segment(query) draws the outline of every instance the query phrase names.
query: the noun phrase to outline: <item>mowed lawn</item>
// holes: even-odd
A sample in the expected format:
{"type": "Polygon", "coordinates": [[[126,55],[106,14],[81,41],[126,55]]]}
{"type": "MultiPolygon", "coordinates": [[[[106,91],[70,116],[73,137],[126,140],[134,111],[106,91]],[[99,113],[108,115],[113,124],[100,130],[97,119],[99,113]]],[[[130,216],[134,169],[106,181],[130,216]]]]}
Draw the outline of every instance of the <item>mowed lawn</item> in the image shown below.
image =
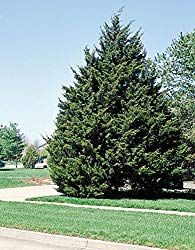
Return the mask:
{"type": "Polygon", "coordinates": [[[61,196],[47,196],[43,197],[40,197],[28,199],[29,200],[33,200],[45,202],[69,203],[74,204],[87,205],[108,206],[118,207],[131,208],[143,208],[147,209],[168,210],[176,211],[191,212],[195,212],[195,200],[181,199],[158,199],[154,200],[140,199],[92,199],[76,198],[61,196]]]}
{"type": "Polygon", "coordinates": [[[171,215],[144,213],[116,211],[108,211],[97,209],[90,209],[76,208],[44,204],[37,204],[10,202],[6,202],[0,201],[0,226],[14,228],[39,231],[44,232],[58,234],[76,236],[119,242],[131,243],[158,247],[170,249],[179,249],[184,250],[195,249],[195,217],[171,215]]]}
{"type": "Polygon", "coordinates": [[[32,185],[41,184],[42,181],[43,183],[45,179],[49,178],[49,176],[48,169],[11,169],[7,170],[3,169],[0,169],[0,188],[5,188],[18,187],[32,185]]]}

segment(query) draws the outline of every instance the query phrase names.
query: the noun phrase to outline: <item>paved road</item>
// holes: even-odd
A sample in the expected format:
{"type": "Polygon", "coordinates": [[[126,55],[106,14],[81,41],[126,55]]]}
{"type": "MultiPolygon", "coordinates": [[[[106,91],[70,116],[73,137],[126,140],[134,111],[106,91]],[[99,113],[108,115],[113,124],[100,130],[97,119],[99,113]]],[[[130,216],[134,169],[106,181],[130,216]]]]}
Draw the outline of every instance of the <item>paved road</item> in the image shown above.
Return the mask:
{"type": "Polygon", "coordinates": [[[10,188],[0,189],[0,200],[7,201],[23,201],[27,198],[44,196],[57,195],[61,194],[56,191],[56,186],[54,185],[40,185],[38,186],[19,187],[14,188],[10,188]]]}
{"type": "Polygon", "coordinates": [[[97,240],[93,240],[76,237],[72,237],[42,233],[22,230],[3,228],[0,227],[0,249],[5,250],[160,250],[160,249],[141,246],[126,244],[114,243],[101,241],[97,240]]]}

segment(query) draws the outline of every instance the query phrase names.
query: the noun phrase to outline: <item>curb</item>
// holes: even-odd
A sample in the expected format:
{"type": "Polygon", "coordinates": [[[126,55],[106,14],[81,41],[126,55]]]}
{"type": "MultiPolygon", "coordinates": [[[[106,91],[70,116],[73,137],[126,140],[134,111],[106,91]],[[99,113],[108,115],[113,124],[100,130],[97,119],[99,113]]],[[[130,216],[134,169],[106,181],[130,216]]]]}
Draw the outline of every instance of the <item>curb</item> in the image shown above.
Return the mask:
{"type": "Polygon", "coordinates": [[[83,238],[58,235],[43,233],[31,231],[15,229],[7,228],[0,227],[0,237],[6,237],[9,241],[9,238],[13,238],[23,240],[31,240],[41,244],[45,243],[46,244],[53,245],[54,249],[57,247],[66,247],[66,249],[73,250],[71,249],[78,250],[161,250],[163,249],[147,247],[143,246],[127,244],[110,242],[98,240],[94,240],[83,238]]]}

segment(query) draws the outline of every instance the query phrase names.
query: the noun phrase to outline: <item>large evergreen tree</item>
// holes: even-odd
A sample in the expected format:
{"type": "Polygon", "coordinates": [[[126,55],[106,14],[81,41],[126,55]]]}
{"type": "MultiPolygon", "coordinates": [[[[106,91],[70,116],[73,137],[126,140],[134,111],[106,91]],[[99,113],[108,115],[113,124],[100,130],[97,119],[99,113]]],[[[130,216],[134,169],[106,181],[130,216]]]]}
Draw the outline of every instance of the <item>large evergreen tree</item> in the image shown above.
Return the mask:
{"type": "Polygon", "coordinates": [[[56,129],[52,137],[48,140],[50,157],[49,162],[51,177],[58,186],[60,191],[67,195],[81,197],[95,197],[106,196],[122,187],[127,183],[131,186],[133,190],[145,193],[153,193],[167,186],[167,182],[181,175],[183,162],[188,148],[182,143],[181,136],[175,117],[169,111],[159,85],[155,82],[155,70],[153,64],[146,58],[146,54],[141,41],[141,35],[139,31],[133,34],[130,30],[131,24],[122,27],[119,13],[111,19],[111,25],[105,24],[101,32],[100,45],[91,52],[87,47],[85,51],[85,66],[79,68],[79,73],[73,70],[76,80],[74,86],[63,86],[64,99],[59,101],[59,112],[56,123],[56,129]]]}

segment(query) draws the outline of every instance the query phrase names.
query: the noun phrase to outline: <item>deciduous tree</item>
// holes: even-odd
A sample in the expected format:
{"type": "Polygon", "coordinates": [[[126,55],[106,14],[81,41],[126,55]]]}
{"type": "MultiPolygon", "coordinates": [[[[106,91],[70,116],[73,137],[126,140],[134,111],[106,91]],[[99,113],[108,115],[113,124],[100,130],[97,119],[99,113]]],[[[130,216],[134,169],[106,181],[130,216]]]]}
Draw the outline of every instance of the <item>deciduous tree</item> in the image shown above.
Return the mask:
{"type": "Polygon", "coordinates": [[[179,38],[173,40],[171,44],[164,53],[158,54],[157,61],[158,65],[159,79],[163,87],[166,91],[168,99],[170,100],[170,104],[173,110],[179,119],[185,136],[189,137],[195,144],[195,30],[190,33],[181,34],[179,38]]]}

